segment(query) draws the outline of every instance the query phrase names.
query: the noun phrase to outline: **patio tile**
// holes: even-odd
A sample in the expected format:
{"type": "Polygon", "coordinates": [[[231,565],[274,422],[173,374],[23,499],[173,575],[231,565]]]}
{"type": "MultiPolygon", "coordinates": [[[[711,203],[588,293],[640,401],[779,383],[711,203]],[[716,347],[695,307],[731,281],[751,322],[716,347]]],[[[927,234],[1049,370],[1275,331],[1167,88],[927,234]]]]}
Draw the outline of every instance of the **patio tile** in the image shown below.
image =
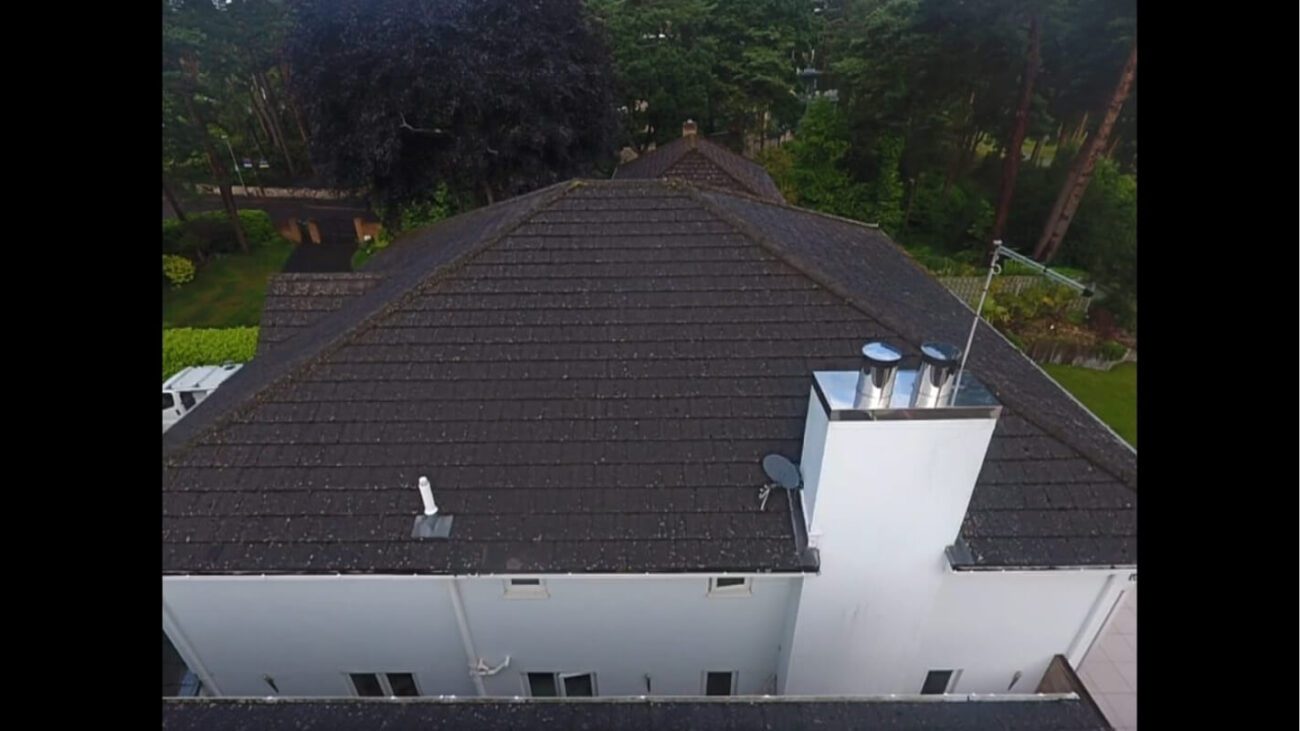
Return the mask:
{"type": "Polygon", "coordinates": [[[1107,706],[1115,715],[1107,717],[1113,725],[1136,728],[1137,722],[1137,695],[1130,693],[1106,695],[1107,706]]]}
{"type": "Polygon", "coordinates": [[[1123,636],[1107,633],[1097,645],[1105,654],[1107,658],[1113,662],[1136,662],[1134,646],[1126,640],[1123,636]]]}
{"type": "Polygon", "coordinates": [[[1114,664],[1117,671],[1134,692],[1138,691],[1137,678],[1137,662],[1116,662],[1114,664]]]}
{"type": "Polygon", "coordinates": [[[1089,689],[1102,694],[1110,694],[1129,693],[1133,690],[1113,664],[1109,662],[1100,662],[1091,665],[1084,670],[1091,682],[1084,681],[1089,689]]]}

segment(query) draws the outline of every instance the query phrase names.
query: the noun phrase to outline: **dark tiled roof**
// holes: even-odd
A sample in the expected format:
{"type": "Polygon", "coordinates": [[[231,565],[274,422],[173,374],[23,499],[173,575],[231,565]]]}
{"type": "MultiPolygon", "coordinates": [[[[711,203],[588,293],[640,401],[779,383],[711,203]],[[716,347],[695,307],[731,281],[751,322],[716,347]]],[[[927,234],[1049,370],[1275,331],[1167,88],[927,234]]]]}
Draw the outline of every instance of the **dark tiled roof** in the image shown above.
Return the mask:
{"type": "MultiPolygon", "coordinates": [[[[981,323],[967,365],[1005,405],[961,531],[978,566],[1132,565],[1136,563],[1136,454],[1038,367],[988,325],[981,323]]],[[[776,206],[705,190],[699,195],[732,223],[771,246],[780,256],[879,320],[914,345],[927,338],[965,344],[974,313],[877,229],[787,206],[776,206]]]]}
{"type": "MultiPolygon", "coordinates": [[[[455,218],[394,245],[369,271],[386,275],[368,293],[252,362],[164,436],[165,572],[581,572],[804,569],[788,504],[779,500],[758,511],[759,459],[768,452],[799,456],[811,371],[855,368],[862,340],[882,336],[914,346],[930,336],[961,342],[971,313],[877,230],[800,210],[674,183],[608,181],[556,187],[455,218]],[[441,510],[456,517],[450,541],[422,542],[409,539],[419,475],[429,475],[441,510]]],[[[963,530],[975,563],[984,566],[1135,564],[1132,478],[1134,455],[1005,341],[986,330],[978,338],[971,365],[1006,405],[963,530]]]]}
{"type": "Polygon", "coordinates": [[[230,699],[165,699],[162,728],[172,731],[261,731],[267,729],[324,729],[341,730],[472,729],[476,731],[530,729],[619,729],[623,731],[658,731],[696,729],[758,730],[762,729],[838,731],[919,729],[1033,731],[1105,731],[1111,728],[1096,709],[1075,696],[970,700],[938,699],[759,699],[747,698],[707,699],[534,699],[520,700],[484,699],[355,699],[285,700],[230,699]]]}
{"type": "Polygon", "coordinates": [[[619,167],[613,176],[617,179],[674,178],[744,193],[784,204],[784,198],[773,180],[762,166],[704,138],[696,136],[679,138],[656,148],[619,167]]]}
{"type": "Polygon", "coordinates": [[[370,291],[381,279],[381,275],[366,273],[282,273],[272,276],[267,290],[259,332],[258,347],[259,354],[315,323],[328,314],[341,309],[343,305],[370,291]]]}

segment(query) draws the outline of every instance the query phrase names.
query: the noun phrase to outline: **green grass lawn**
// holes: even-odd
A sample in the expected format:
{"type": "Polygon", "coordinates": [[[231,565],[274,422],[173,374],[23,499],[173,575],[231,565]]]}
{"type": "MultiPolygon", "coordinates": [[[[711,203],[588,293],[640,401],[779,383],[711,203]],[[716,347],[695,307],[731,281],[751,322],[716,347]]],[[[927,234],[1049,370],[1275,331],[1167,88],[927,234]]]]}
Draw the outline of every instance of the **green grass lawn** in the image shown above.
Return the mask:
{"type": "Polygon", "coordinates": [[[1072,366],[1047,364],[1042,366],[1050,375],[1102,420],[1133,446],[1137,447],[1137,404],[1137,363],[1124,363],[1107,372],[1072,366]]]}
{"type": "Polygon", "coordinates": [[[250,255],[228,254],[217,257],[199,269],[194,280],[177,289],[165,289],[163,296],[163,327],[224,328],[259,324],[264,297],[270,276],[280,271],[293,249],[293,243],[277,237],[273,241],[257,248],[250,255]]]}

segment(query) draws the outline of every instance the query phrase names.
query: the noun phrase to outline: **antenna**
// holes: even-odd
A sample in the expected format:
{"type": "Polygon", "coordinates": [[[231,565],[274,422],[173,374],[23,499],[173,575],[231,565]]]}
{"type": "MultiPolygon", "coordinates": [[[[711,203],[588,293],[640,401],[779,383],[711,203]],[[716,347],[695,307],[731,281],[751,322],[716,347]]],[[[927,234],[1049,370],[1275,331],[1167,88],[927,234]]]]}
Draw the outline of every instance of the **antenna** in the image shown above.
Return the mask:
{"type": "Polygon", "coordinates": [[[770,481],[759,490],[760,504],[760,511],[765,510],[766,503],[772,490],[778,487],[788,490],[796,490],[802,488],[802,479],[800,470],[796,465],[784,456],[777,454],[767,454],[762,461],[762,468],[770,481]]]}
{"type": "Polygon", "coordinates": [[[990,289],[993,276],[1001,273],[1002,269],[999,259],[1005,257],[1023,264],[1041,273],[1055,281],[1078,291],[1086,298],[1091,298],[1096,294],[1096,290],[1049,269],[1046,265],[1005,247],[1000,239],[993,241],[994,249],[985,283],[975,310],[975,314],[962,355],[960,364],[954,382],[954,388],[959,389],[967,360],[987,295],[990,289]]]}

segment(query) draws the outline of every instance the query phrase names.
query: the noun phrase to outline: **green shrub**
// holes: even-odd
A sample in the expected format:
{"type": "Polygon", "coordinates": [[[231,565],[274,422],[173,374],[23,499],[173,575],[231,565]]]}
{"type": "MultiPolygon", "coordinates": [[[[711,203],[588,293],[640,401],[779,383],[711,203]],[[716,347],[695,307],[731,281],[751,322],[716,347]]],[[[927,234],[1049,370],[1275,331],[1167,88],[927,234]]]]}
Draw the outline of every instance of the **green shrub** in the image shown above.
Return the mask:
{"type": "MultiPolygon", "coordinates": [[[[163,224],[163,253],[184,256],[193,260],[202,261],[215,254],[230,253],[242,253],[236,235],[227,215],[224,211],[191,214],[184,222],[174,219],[164,219],[163,224]]],[[[268,213],[258,210],[240,210],[239,216],[250,250],[263,247],[282,239],[268,213]]]]}
{"type": "Polygon", "coordinates": [[[928,241],[947,251],[971,250],[978,254],[987,244],[986,236],[991,226],[994,213],[992,206],[981,191],[968,181],[957,182],[944,193],[942,180],[927,177],[917,188],[913,206],[911,236],[914,240],[928,241]]]}
{"type": "Polygon", "coordinates": [[[1113,361],[1122,359],[1128,353],[1128,348],[1119,342],[1112,340],[1106,340],[1099,344],[1098,349],[1099,355],[1104,359],[1113,361]]]}
{"type": "Polygon", "coordinates": [[[268,213],[260,210],[240,210],[239,217],[250,247],[256,248],[268,245],[282,238],[276,229],[268,213]]]}
{"type": "Polygon", "coordinates": [[[169,283],[174,287],[178,287],[193,280],[195,273],[195,266],[190,260],[180,256],[164,254],[162,265],[163,273],[169,283]]]}
{"type": "Polygon", "coordinates": [[[228,362],[245,362],[252,359],[256,349],[258,327],[238,327],[236,328],[213,329],[178,328],[163,330],[163,381],[185,367],[218,364],[228,362]]]}
{"type": "Polygon", "coordinates": [[[184,225],[179,219],[164,219],[162,223],[163,232],[162,237],[162,251],[166,254],[179,254],[184,225]]]}

